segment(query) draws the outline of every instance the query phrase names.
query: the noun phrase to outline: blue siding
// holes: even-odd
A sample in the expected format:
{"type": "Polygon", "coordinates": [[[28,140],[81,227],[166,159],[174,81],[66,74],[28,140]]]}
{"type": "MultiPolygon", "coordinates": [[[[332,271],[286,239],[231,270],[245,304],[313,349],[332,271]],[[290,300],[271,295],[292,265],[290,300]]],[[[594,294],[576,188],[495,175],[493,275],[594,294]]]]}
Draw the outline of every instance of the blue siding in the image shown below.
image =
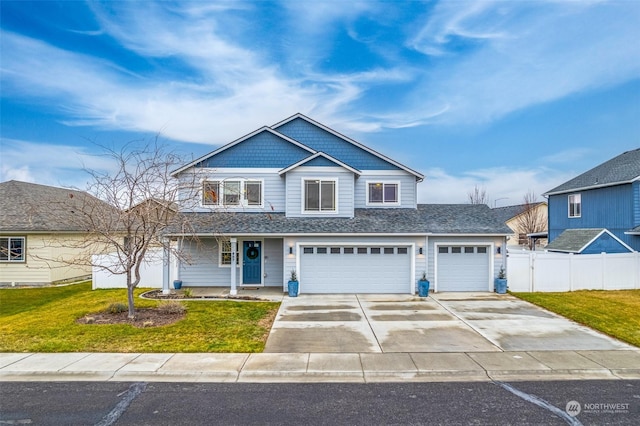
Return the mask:
{"type": "Polygon", "coordinates": [[[575,193],[569,193],[550,196],[548,205],[549,217],[549,242],[551,242],[566,229],[593,228],[606,228],[617,237],[636,250],[640,250],[640,238],[624,234],[634,226],[634,209],[633,200],[634,196],[632,184],[620,185],[577,192],[581,194],[581,218],[568,218],[568,196],[575,193]]]}
{"type": "Polygon", "coordinates": [[[632,184],[633,197],[632,195],[633,203],[633,217],[634,215],[633,223],[633,227],[640,226],[640,181],[637,181],[632,184]]]}
{"type": "Polygon", "coordinates": [[[296,140],[309,147],[317,151],[321,151],[357,169],[364,170],[399,170],[398,167],[320,128],[300,118],[297,118],[276,128],[277,131],[296,140]]]}
{"type": "Polygon", "coordinates": [[[305,163],[304,162],[304,166],[311,167],[311,166],[330,167],[343,167],[336,163],[324,157],[319,156],[305,163]]]}
{"type": "Polygon", "coordinates": [[[196,165],[196,167],[223,168],[284,168],[301,160],[311,155],[311,153],[265,130],[219,153],[214,156],[207,159],[196,165]]]}
{"type": "Polygon", "coordinates": [[[602,235],[583,250],[581,254],[597,254],[605,252],[608,253],[627,253],[630,251],[608,234],[606,232],[602,235]]]}

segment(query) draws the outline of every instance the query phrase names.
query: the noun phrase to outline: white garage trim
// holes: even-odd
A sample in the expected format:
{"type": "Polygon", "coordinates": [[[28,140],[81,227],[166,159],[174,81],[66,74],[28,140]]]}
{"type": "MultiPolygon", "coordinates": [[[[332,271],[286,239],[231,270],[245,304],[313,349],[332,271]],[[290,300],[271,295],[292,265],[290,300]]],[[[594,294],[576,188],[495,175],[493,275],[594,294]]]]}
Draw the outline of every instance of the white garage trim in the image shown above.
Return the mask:
{"type": "Polygon", "coordinates": [[[489,265],[487,278],[487,285],[486,290],[492,292],[493,290],[493,281],[494,261],[495,245],[493,242],[487,243],[476,241],[450,241],[446,242],[440,242],[434,243],[434,291],[438,293],[439,276],[438,263],[439,247],[442,246],[461,246],[459,247],[470,246],[476,247],[483,246],[487,248],[489,259],[489,265]]]}
{"type": "Polygon", "coordinates": [[[380,247],[404,247],[408,248],[408,254],[410,257],[410,270],[409,279],[404,288],[407,294],[415,294],[415,258],[416,256],[415,243],[402,242],[396,241],[397,242],[363,241],[335,241],[329,242],[307,241],[298,241],[295,246],[296,258],[296,269],[300,286],[299,290],[301,294],[304,293],[304,273],[301,269],[302,246],[316,246],[329,247],[333,246],[344,247],[369,247],[373,246],[380,247]]]}

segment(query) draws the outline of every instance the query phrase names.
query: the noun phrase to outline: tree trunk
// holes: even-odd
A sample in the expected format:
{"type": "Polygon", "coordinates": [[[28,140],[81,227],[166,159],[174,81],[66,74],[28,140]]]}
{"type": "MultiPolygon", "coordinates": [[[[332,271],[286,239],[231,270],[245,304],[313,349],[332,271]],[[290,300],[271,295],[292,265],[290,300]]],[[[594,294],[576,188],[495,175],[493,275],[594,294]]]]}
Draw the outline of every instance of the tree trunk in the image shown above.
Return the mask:
{"type": "Polygon", "coordinates": [[[134,286],[132,285],[131,276],[131,271],[129,268],[127,271],[127,285],[128,307],[128,318],[130,319],[135,319],[134,300],[133,294],[134,286]]]}

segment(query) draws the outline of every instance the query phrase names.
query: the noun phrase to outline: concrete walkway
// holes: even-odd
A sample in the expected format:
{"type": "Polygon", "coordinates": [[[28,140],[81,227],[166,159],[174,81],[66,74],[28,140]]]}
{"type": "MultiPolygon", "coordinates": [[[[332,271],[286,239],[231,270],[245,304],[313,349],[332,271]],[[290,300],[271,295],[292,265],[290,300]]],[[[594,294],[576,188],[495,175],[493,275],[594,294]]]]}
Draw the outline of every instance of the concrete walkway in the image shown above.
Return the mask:
{"type": "Polygon", "coordinates": [[[453,381],[492,381],[615,379],[640,379],[640,350],[617,350],[609,351],[480,352],[468,353],[352,353],[335,354],[321,353],[260,354],[162,353],[0,353],[0,381],[118,381],[195,382],[350,382],[417,381],[430,382],[453,381]]]}

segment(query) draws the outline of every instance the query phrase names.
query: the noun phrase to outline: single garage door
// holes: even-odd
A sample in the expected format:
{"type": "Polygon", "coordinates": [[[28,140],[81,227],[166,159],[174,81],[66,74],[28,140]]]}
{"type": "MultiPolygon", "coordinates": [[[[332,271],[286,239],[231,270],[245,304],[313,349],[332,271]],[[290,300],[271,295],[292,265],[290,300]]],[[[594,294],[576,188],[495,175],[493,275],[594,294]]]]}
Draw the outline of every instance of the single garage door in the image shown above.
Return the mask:
{"type": "Polygon", "coordinates": [[[411,247],[403,246],[378,246],[374,245],[362,246],[318,246],[306,245],[301,247],[300,272],[300,293],[412,293],[411,270],[411,247]]]}
{"type": "Polygon", "coordinates": [[[471,246],[441,245],[436,249],[437,257],[437,292],[450,291],[490,291],[490,278],[489,274],[490,262],[490,251],[489,246],[471,246]]]}

